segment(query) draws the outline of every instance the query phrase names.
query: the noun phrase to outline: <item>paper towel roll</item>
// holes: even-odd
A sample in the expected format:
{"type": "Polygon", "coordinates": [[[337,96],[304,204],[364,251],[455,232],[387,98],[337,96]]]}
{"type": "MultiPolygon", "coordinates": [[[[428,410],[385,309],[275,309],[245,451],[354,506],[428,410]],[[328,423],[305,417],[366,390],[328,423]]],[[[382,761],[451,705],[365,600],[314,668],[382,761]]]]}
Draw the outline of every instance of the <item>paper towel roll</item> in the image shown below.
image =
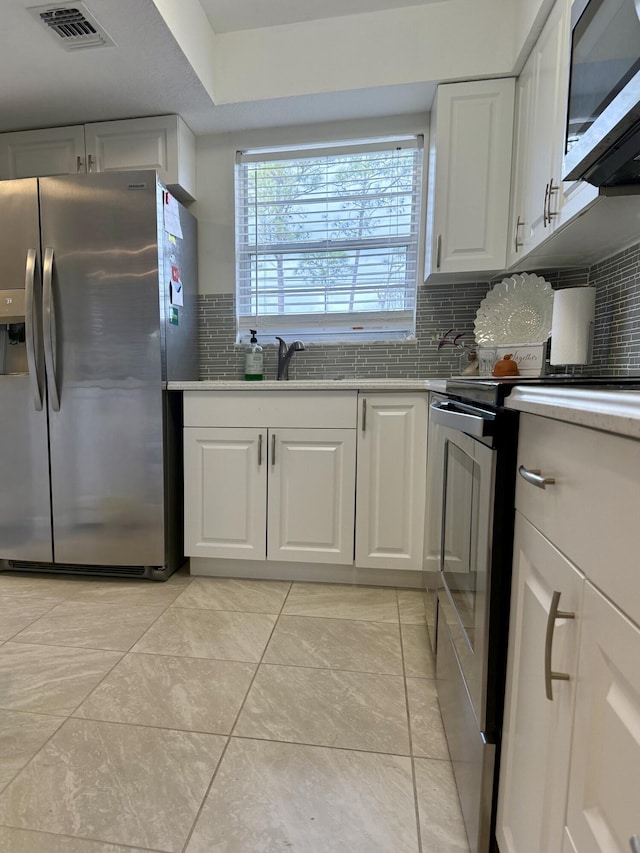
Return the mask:
{"type": "Polygon", "coordinates": [[[595,309],[595,287],[578,287],[555,290],[552,319],[550,362],[555,365],[567,365],[586,364],[590,361],[595,309]]]}

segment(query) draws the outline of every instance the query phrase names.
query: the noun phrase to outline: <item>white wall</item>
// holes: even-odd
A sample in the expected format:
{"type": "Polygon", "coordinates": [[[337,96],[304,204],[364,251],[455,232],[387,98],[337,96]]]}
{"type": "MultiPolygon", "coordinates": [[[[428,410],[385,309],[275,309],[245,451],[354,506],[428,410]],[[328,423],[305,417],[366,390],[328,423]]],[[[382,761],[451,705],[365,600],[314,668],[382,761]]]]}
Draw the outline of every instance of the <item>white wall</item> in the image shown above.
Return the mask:
{"type": "Polygon", "coordinates": [[[441,0],[435,2],[372,13],[220,34],[214,37],[217,103],[221,104],[390,85],[511,75],[516,53],[514,30],[518,6],[538,0],[441,0]]]}
{"type": "Polygon", "coordinates": [[[321,124],[203,136],[197,138],[197,201],[190,207],[198,221],[199,293],[235,293],[234,179],[235,152],[242,149],[345,139],[357,139],[398,134],[423,133],[427,144],[428,128],[428,112],[424,114],[321,124]]]}

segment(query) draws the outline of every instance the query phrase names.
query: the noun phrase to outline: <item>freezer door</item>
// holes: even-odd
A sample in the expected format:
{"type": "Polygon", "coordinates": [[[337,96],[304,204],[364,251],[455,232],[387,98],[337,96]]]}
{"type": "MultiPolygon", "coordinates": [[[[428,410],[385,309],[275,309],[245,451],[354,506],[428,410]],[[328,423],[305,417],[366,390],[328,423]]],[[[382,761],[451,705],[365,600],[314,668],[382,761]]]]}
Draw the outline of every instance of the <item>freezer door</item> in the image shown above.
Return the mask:
{"type": "Polygon", "coordinates": [[[49,397],[54,554],[56,563],[126,566],[160,566],[165,564],[162,357],[159,303],[157,188],[154,172],[43,178],[40,182],[43,269],[44,341],[49,397]]]}
{"type": "Polygon", "coordinates": [[[40,253],[37,180],[0,181],[0,257],[3,261],[0,279],[0,559],[49,562],[52,556],[47,414],[44,399],[44,375],[40,326],[40,253]]]}

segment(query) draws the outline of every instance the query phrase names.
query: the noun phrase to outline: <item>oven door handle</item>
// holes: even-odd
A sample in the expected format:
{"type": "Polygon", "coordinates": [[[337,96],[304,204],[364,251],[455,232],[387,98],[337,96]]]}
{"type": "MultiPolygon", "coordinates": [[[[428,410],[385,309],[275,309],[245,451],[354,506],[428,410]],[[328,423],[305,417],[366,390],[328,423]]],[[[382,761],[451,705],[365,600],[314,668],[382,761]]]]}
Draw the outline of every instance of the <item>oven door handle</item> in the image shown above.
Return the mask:
{"type": "Polygon", "coordinates": [[[462,432],[475,437],[493,436],[495,416],[491,413],[467,405],[452,401],[431,402],[430,408],[432,421],[439,425],[462,432]]]}

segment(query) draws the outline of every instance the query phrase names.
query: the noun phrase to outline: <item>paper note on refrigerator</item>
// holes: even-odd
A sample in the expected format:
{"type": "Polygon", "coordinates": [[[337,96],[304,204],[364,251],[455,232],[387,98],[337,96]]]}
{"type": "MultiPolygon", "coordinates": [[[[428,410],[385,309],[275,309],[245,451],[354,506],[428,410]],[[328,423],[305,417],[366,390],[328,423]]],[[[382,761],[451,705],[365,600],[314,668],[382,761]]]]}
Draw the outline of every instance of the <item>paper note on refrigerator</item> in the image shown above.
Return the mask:
{"type": "Polygon", "coordinates": [[[164,225],[165,231],[177,238],[183,237],[180,221],[180,209],[177,201],[168,191],[164,191],[164,225]]]}
{"type": "Polygon", "coordinates": [[[170,286],[171,304],[178,306],[183,306],[183,289],[182,282],[178,281],[172,281],[170,286]]]}

